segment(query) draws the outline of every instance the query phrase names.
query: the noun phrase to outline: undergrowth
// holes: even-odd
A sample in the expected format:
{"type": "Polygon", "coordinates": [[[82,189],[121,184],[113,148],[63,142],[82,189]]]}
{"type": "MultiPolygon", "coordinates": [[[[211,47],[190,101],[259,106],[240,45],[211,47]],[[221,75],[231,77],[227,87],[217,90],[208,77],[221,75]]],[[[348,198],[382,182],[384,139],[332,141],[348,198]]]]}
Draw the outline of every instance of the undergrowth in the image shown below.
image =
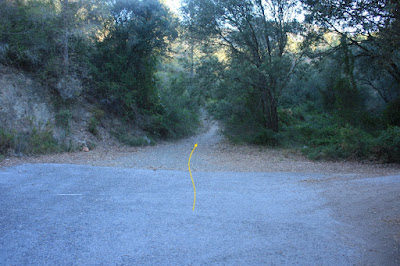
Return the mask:
{"type": "MultiPolygon", "coordinates": [[[[358,122],[353,124],[344,119],[337,114],[330,114],[313,109],[312,104],[307,103],[293,108],[281,108],[278,110],[279,114],[279,123],[280,131],[277,133],[267,129],[261,124],[257,124],[255,119],[233,116],[229,118],[221,119],[225,126],[224,133],[233,143],[249,143],[274,147],[281,147],[289,149],[299,150],[310,159],[317,160],[342,160],[346,159],[361,160],[371,160],[386,163],[400,163],[400,127],[395,125],[385,125],[383,121],[367,114],[360,113],[358,117],[354,117],[353,120],[358,122]]],[[[214,111],[214,116],[218,118],[218,111],[214,111]]]]}
{"type": "Polygon", "coordinates": [[[31,132],[25,133],[13,131],[14,132],[9,132],[3,129],[0,129],[0,153],[1,157],[4,157],[11,153],[30,155],[37,155],[41,154],[54,153],[63,150],[61,144],[60,146],[53,136],[52,129],[48,127],[42,128],[41,126],[33,128],[31,132]]]}
{"type": "Polygon", "coordinates": [[[112,134],[116,137],[118,141],[124,144],[132,147],[143,146],[151,145],[155,145],[157,143],[152,139],[151,139],[146,136],[137,136],[133,135],[121,130],[117,130],[119,131],[114,131],[112,134]]]}

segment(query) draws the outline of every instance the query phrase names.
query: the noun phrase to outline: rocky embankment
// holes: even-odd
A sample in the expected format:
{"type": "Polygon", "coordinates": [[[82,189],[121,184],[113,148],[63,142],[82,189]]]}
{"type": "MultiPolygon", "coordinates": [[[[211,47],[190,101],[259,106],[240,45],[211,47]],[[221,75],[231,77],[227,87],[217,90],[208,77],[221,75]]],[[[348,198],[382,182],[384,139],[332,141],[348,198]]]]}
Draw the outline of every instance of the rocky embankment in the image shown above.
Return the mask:
{"type": "Polygon", "coordinates": [[[31,138],[35,138],[34,141],[48,142],[50,137],[54,138],[54,142],[68,150],[75,150],[89,144],[95,145],[100,142],[104,143],[113,142],[113,138],[108,133],[107,127],[114,128],[121,123],[116,119],[108,118],[104,115],[101,121],[92,121],[100,109],[95,105],[89,103],[82,97],[78,96],[71,100],[67,101],[63,100],[55,90],[42,84],[31,75],[20,70],[2,65],[0,65],[0,132],[12,138],[14,143],[11,147],[0,149],[0,154],[15,156],[22,156],[31,138]],[[93,123],[95,126],[95,133],[93,129],[93,123]]]}

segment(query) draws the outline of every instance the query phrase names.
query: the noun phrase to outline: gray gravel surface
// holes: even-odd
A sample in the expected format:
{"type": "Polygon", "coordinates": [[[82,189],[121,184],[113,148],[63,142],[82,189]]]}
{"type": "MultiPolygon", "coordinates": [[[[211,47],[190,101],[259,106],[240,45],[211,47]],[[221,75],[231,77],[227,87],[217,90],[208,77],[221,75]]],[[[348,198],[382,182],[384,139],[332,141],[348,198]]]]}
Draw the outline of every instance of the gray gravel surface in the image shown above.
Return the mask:
{"type": "Polygon", "coordinates": [[[400,164],[391,164],[364,163],[348,161],[336,162],[312,161],[297,153],[289,150],[273,149],[265,147],[246,145],[234,145],[226,141],[221,135],[218,123],[204,119],[204,130],[194,137],[172,142],[162,142],[155,146],[139,147],[127,147],[115,145],[111,146],[101,146],[87,153],[83,152],[56,154],[47,155],[36,157],[10,158],[0,163],[0,166],[10,166],[29,163],[85,164],[85,165],[119,167],[130,168],[160,170],[174,170],[187,171],[188,158],[194,144],[199,143],[191,162],[191,167],[194,171],[231,172],[278,172],[340,174],[356,174],[362,176],[372,176],[395,175],[400,173],[400,164]]]}
{"type": "Polygon", "coordinates": [[[285,264],[320,265],[399,265],[399,244],[395,237],[400,233],[399,222],[400,176],[362,178],[351,175],[336,177],[318,174],[210,172],[193,172],[197,192],[196,208],[192,212],[193,190],[188,171],[147,170],[70,165],[42,164],[27,164],[0,169],[0,265],[62,265],[81,264],[124,265],[147,264],[169,265],[204,264],[278,265],[285,264]]]}
{"type": "Polygon", "coordinates": [[[134,148],[103,146],[87,153],[69,153],[26,158],[11,158],[0,163],[0,265],[86,265],[90,264],[113,265],[156,264],[160,265],[189,264],[232,264],[251,265],[255,264],[348,265],[400,265],[400,166],[353,162],[314,162],[290,151],[269,149],[246,145],[233,145],[225,141],[219,132],[218,123],[205,120],[205,129],[197,136],[175,142],[165,142],[155,146],[134,148]],[[192,212],[193,190],[187,167],[187,160],[195,142],[199,144],[190,160],[197,191],[196,209],[192,212]]]}

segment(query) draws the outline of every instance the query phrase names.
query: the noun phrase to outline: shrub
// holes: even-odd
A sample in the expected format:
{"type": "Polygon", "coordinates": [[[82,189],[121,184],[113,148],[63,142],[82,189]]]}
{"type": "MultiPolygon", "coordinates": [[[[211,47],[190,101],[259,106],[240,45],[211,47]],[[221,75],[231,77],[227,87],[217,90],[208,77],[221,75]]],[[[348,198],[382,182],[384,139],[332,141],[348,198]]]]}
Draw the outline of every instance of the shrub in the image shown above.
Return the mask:
{"type": "Polygon", "coordinates": [[[34,128],[31,133],[29,137],[28,143],[28,147],[26,151],[27,154],[38,154],[53,153],[59,151],[59,147],[57,142],[53,136],[52,132],[48,127],[44,130],[34,128]]]}
{"type": "Polygon", "coordinates": [[[71,132],[70,131],[72,115],[71,111],[64,109],[62,110],[61,110],[55,115],[55,119],[56,125],[64,129],[67,135],[71,132]]]}
{"type": "Polygon", "coordinates": [[[384,162],[400,162],[400,127],[396,126],[392,126],[385,130],[381,131],[379,136],[375,141],[374,146],[372,149],[373,154],[379,159],[380,159],[384,162]]]}
{"type": "Polygon", "coordinates": [[[167,109],[165,120],[165,128],[167,132],[167,137],[173,139],[183,138],[192,134],[198,129],[199,124],[199,120],[198,116],[196,112],[188,109],[180,109],[177,107],[172,107],[167,109]]]}
{"type": "Polygon", "coordinates": [[[105,113],[102,109],[95,107],[91,109],[91,114],[92,112],[93,117],[99,121],[103,119],[105,115],[105,113]]]}
{"type": "Polygon", "coordinates": [[[13,148],[15,144],[15,138],[13,134],[7,132],[3,129],[0,129],[0,155],[5,155],[7,154],[9,150],[13,148]]]}
{"type": "Polygon", "coordinates": [[[400,126],[400,97],[388,104],[384,111],[383,115],[385,122],[389,125],[396,126],[400,126]]]}
{"type": "Polygon", "coordinates": [[[148,132],[154,136],[158,138],[167,138],[168,136],[168,131],[167,120],[165,116],[155,113],[157,114],[148,114],[145,121],[144,126],[144,130],[148,132]]]}
{"type": "Polygon", "coordinates": [[[319,159],[323,158],[328,159],[336,159],[359,158],[367,158],[368,155],[373,142],[372,136],[358,128],[355,128],[347,124],[345,127],[336,126],[328,127],[318,132],[317,133],[312,140],[310,140],[307,147],[302,150],[312,159],[319,159]]]}
{"type": "Polygon", "coordinates": [[[97,127],[100,122],[94,117],[91,117],[89,121],[89,126],[88,128],[89,132],[96,136],[98,135],[98,132],[97,127]]]}
{"type": "Polygon", "coordinates": [[[279,145],[279,134],[274,132],[271,130],[265,128],[261,128],[258,130],[253,134],[249,135],[249,139],[248,139],[250,143],[255,144],[265,145],[274,147],[279,145]]]}
{"type": "Polygon", "coordinates": [[[145,136],[134,136],[128,133],[122,132],[123,131],[119,131],[117,132],[113,132],[113,135],[122,143],[129,146],[135,147],[139,146],[154,145],[155,143],[154,141],[145,136]]]}

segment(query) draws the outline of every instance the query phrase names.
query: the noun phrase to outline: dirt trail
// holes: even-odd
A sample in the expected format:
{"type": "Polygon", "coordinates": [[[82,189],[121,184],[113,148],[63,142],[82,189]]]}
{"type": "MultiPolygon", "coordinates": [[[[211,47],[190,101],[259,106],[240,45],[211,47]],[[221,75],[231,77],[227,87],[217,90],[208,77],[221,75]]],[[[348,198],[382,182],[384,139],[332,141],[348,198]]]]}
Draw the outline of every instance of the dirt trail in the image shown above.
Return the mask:
{"type": "Polygon", "coordinates": [[[324,162],[312,161],[292,151],[248,145],[233,145],[222,136],[218,122],[203,118],[204,127],[201,132],[195,136],[174,142],[163,142],[155,146],[139,147],[120,147],[116,146],[106,147],[99,147],[89,152],[66,153],[27,158],[12,158],[2,162],[0,166],[7,166],[25,163],[60,163],[137,168],[159,170],[187,170],[187,161],[194,144],[198,144],[191,161],[191,168],[195,171],[257,172],[288,172],[334,174],[328,178],[335,178],[339,175],[345,174],[346,178],[350,175],[373,176],[391,175],[400,173],[400,165],[389,165],[353,162],[324,162]]]}

